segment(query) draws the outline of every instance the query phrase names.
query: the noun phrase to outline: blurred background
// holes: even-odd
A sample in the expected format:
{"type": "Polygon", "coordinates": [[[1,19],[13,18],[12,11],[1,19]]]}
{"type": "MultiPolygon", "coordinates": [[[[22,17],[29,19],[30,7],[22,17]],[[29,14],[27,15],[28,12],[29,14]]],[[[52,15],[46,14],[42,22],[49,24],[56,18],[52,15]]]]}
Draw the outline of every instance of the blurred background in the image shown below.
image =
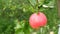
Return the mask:
{"type": "MultiPolygon", "coordinates": [[[[29,18],[31,15],[32,14],[36,11],[37,11],[37,7],[36,4],[37,4],[36,0],[0,0],[0,34],[32,34],[34,31],[33,27],[32,29],[31,26],[29,24],[29,18]]],[[[48,21],[46,26],[45,27],[41,27],[43,28],[39,30],[39,33],[42,34],[50,34],[51,31],[55,32],[53,33],[56,34],[58,33],[58,25],[60,21],[59,22],[60,19],[58,17],[58,11],[57,4],[58,6],[57,1],[58,0],[38,0],[39,5],[38,3],[39,9],[40,11],[44,13],[47,17],[48,21]],[[42,31],[42,32],[41,33],[41,31],[42,31]]]]}

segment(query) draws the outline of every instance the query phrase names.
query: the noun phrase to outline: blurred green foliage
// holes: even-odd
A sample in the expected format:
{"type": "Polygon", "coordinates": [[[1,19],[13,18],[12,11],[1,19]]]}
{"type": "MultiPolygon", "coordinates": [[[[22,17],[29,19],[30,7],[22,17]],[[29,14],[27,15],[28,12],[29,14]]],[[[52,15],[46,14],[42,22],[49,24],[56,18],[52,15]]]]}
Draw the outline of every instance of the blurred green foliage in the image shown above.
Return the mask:
{"type": "MultiPolygon", "coordinates": [[[[32,34],[30,33],[34,31],[35,30],[31,28],[29,24],[29,19],[30,15],[34,13],[35,12],[37,12],[37,8],[38,8],[36,4],[37,3],[36,0],[0,0],[0,34],[32,34]]],[[[45,34],[49,34],[50,29],[51,30],[54,31],[55,34],[57,34],[57,24],[58,26],[57,20],[58,16],[57,15],[57,11],[56,4],[55,0],[40,0],[38,5],[40,6],[40,11],[44,13],[47,17],[48,21],[46,26],[42,28],[42,31],[44,31],[39,33],[45,34]],[[51,6],[55,6],[53,8],[47,7],[49,8],[44,8],[43,5],[51,6]]]]}

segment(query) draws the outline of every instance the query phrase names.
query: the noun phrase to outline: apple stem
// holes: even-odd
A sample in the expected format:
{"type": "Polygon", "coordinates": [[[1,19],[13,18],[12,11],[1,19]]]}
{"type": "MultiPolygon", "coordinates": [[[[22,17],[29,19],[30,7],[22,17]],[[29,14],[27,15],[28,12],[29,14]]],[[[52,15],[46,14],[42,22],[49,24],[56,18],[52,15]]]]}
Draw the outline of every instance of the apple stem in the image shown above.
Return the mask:
{"type": "Polygon", "coordinates": [[[36,11],[37,9],[36,13],[38,14],[40,12],[39,9],[39,0],[36,0],[36,11]]]}
{"type": "Polygon", "coordinates": [[[39,5],[39,0],[37,0],[37,7],[38,13],[40,8],[39,5]]]}

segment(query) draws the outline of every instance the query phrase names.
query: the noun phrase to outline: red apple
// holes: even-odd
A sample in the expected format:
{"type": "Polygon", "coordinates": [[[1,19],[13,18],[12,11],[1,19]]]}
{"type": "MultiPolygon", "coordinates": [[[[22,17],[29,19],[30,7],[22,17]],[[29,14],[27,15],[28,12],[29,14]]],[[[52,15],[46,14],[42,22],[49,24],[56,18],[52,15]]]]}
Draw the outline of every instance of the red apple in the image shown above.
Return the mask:
{"type": "Polygon", "coordinates": [[[44,13],[40,12],[39,11],[37,15],[37,13],[32,14],[29,19],[29,23],[32,28],[39,28],[41,25],[41,27],[46,25],[47,21],[47,19],[44,13]]]}

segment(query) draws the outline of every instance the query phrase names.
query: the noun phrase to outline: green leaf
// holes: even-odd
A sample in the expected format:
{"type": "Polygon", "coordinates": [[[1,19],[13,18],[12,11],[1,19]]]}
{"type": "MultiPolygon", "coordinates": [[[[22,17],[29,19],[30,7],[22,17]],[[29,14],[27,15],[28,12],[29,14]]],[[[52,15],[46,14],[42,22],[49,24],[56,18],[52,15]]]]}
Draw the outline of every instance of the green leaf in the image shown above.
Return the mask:
{"type": "Polygon", "coordinates": [[[34,6],[36,5],[36,0],[29,0],[29,1],[33,7],[34,6]]]}
{"type": "Polygon", "coordinates": [[[45,0],[39,0],[38,3],[39,1],[39,6],[43,5],[45,0]]]}

